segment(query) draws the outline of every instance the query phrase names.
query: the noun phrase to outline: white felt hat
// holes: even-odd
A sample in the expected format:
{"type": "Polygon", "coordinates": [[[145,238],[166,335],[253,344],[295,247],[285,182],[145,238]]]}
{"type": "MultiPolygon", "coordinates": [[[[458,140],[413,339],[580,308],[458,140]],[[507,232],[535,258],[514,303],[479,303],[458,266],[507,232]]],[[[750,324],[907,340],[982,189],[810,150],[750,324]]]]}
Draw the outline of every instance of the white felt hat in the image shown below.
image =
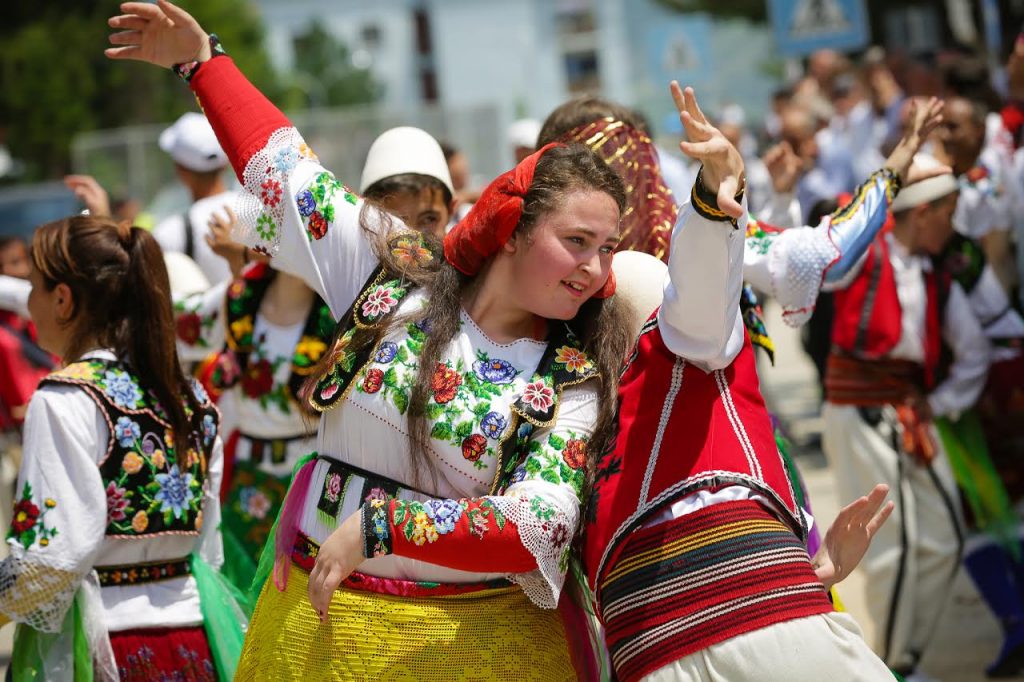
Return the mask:
{"type": "Polygon", "coordinates": [[[512,123],[507,131],[507,138],[510,145],[514,147],[536,148],[539,135],[542,127],[540,122],[534,119],[521,119],[512,123]]]}
{"type": "Polygon", "coordinates": [[[643,325],[650,316],[662,303],[667,267],[662,261],[646,253],[635,251],[622,251],[614,255],[612,267],[616,280],[615,297],[628,303],[632,310],[631,329],[634,335],[638,334],[643,325]]]}
{"type": "MultiPolygon", "coordinates": [[[[891,209],[894,213],[905,210],[936,200],[959,190],[959,186],[955,176],[950,172],[926,179],[903,187],[891,205],[891,209]]],[[[926,154],[917,154],[914,158],[914,165],[924,169],[934,168],[942,165],[933,157],[926,154]]]]}
{"type": "Polygon", "coordinates": [[[176,163],[190,170],[198,172],[206,172],[220,169],[227,165],[228,160],[205,116],[194,112],[190,112],[183,115],[173,124],[160,134],[158,142],[160,149],[169,154],[176,163]]]}
{"type": "Polygon", "coordinates": [[[183,253],[165,251],[163,255],[170,282],[171,291],[173,298],[179,298],[208,290],[211,285],[203,272],[191,257],[183,253]]]}
{"type": "Polygon", "coordinates": [[[381,134],[371,145],[364,167],[359,191],[364,192],[369,187],[378,181],[392,176],[411,173],[432,177],[441,181],[454,196],[454,190],[447,163],[439,143],[427,132],[418,128],[404,126],[390,129],[381,134]]]}

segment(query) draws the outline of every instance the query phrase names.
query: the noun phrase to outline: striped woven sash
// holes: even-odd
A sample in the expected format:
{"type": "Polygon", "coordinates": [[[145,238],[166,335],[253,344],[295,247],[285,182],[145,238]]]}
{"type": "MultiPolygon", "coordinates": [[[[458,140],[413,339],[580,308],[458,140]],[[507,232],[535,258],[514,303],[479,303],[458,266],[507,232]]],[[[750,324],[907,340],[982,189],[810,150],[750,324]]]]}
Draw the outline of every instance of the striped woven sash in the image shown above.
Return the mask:
{"type": "Polygon", "coordinates": [[[806,550],[795,534],[757,501],[743,500],[718,504],[633,533],[603,577],[597,594],[612,662],[621,681],[635,680],[690,654],[733,637],[777,623],[832,611],[831,605],[810,564],[806,550]]]}

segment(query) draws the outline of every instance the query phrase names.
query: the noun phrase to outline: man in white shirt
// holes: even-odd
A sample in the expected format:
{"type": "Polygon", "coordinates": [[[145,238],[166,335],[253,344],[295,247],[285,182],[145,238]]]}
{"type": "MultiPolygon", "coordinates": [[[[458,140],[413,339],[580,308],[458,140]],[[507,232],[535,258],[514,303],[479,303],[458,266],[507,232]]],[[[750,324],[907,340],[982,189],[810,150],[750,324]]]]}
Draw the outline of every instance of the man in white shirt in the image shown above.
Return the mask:
{"type": "Polygon", "coordinates": [[[154,229],[153,234],[165,252],[183,253],[194,260],[211,284],[231,279],[231,272],[228,263],[211,249],[206,239],[210,232],[209,222],[215,213],[222,214],[235,205],[236,193],[227,189],[222,173],[229,162],[205,116],[190,111],[161,133],[159,140],[160,148],[169,154],[174,162],[177,177],[189,191],[192,203],[184,213],[165,218],[154,229]]]}

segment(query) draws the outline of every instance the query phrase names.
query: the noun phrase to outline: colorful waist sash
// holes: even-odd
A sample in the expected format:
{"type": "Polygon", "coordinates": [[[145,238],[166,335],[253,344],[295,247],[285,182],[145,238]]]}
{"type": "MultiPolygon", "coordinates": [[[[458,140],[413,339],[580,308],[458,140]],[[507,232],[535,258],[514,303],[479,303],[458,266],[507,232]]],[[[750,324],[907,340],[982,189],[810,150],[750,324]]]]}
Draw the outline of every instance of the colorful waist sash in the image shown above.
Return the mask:
{"type": "Polygon", "coordinates": [[[101,587],[120,585],[136,585],[184,577],[192,574],[191,559],[187,557],[180,559],[111,566],[95,567],[101,587]]]}
{"type": "Polygon", "coordinates": [[[686,656],[736,636],[782,622],[832,611],[831,605],[810,564],[806,549],[791,530],[757,501],[743,500],[717,504],[652,527],[639,529],[626,540],[622,552],[601,578],[597,594],[611,659],[620,680],[636,680],[686,656]]]}
{"type": "Polygon", "coordinates": [[[896,404],[903,402],[909,398],[922,395],[926,392],[924,370],[921,364],[903,360],[864,360],[833,353],[828,357],[825,380],[826,400],[835,404],[849,404],[862,406],[896,404]]]}

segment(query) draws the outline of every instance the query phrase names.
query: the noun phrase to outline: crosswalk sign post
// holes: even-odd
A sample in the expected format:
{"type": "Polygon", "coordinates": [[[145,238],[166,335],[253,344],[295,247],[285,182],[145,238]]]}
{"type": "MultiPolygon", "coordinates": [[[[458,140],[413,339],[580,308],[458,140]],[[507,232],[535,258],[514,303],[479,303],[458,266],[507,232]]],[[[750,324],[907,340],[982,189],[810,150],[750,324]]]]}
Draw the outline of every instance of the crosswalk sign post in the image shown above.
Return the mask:
{"type": "Polygon", "coordinates": [[[865,0],[769,0],[769,11],[778,48],[782,55],[794,57],[803,56],[820,49],[832,49],[840,51],[856,50],[866,46],[869,38],[865,0]]]}

